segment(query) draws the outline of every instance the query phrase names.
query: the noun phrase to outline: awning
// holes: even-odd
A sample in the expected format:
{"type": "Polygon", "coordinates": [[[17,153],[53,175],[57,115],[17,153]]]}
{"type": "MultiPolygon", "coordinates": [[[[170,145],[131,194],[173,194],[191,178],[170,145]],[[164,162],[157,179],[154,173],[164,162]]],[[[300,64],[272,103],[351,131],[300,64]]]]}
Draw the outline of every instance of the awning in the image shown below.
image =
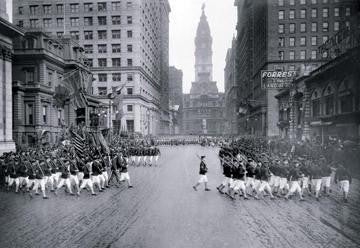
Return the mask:
{"type": "Polygon", "coordinates": [[[328,126],[333,125],[333,122],[327,122],[317,121],[313,121],[315,122],[311,122],[310,125],[313,126],[328,126]]]}

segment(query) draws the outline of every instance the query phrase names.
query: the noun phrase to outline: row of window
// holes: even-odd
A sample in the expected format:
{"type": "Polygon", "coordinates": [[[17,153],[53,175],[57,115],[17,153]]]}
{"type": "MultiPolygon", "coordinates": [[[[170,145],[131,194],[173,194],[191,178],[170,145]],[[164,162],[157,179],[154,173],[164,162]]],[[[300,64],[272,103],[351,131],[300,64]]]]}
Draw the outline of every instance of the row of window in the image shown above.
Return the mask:
{"type": "MultiPolygon", "coordinates": [[[[295,53],[297,52],[293,51],[289,51],[288,56],[289,57],[285,58],[285,52],[283,51],[279,51],[278,54],[279,60],[286,60],[284,59],[293,60],[298,59],[303,60],[307,59],[306,58],[306,55],[307,51],[305,50],[301,50],[299,53],[297,58],[296,59],[295,53]]],[[[314,60],[317,59],[317,50],[312,50],[310,53],[310,59],[314,60]]],[[[323,58],[326,58],[327,56],[327,54],[325,52],[323,55],[323,58]]]]}
{"type": "MultiPolygon", "coordinates": [[[[308,18],[307,17],[307,11],[306,9],[303,9],[299,10],[299,18],[304,19],[308,18]]],[[[322,16],[323,18],[327,18],[330,16],[329,9],[330,8],[323,8],[322,11],[322,16]]],[[[289,10],[288,15],[288,19],[295,19],[296,17],[296,10],[289,10]]],[[[286,11],[284,10],[279,10],[278,13],[278,19],[280,20],[284,20],[286,11]]],[[[311,11],[311,17],[313,18],[317,18],[318,16],[318,9],[316,8],[312,8],[311,11]]],[[[342,10],[338,7],[336,7],[333,9],[334,15],[334,17],[339,17],[341,14],[340,10],[342,10]]],[[[345,16],[349,16],[351,15],[351,11],[350,7],[346,7],[345,10],[345,16]]]]}
{"type": "MultiPolygon", "coordinates": [[[[322,25],[322,31],[325,32],[329,32],[330,27],[328,22],[323,22],[322,25]]],[[[311,25],[311,32],[318,32],[318,23],[316,22],[312,22],[311,25]]],[[[296,33],[296,24],[294,23],[290,23],[289,26],[289,33],[296,33]]],[[[307,23],[300,23],[300,32],[303,33],[307,32],[307,23]]],[[[285,24],[279,24],[278,27],[278,33],[280,34],[284,34],[285,32],[285,24]]],[[[336,21],[333,24],[333,29],[335,32],[340,30],[340,22],[336,21]]],[[[350,23],[351,22],[347,21],[343,24],[344,27],[349,28],[350,28],[350,23]]]]}
{"type": "MultiPolygon", "coordinates": [[[[285,40],[288,40],[287,46],[292,47],[294,47],[298,45],[303,46],[306,46],[307,44],[307,37],[299,37],[299,42],[297,45],[296,40],[296,38],[294,37],[290,37],[286,39],[284,38],[286,37],[279,37],[279,41],[278,46],[280,47],[284,47],[286,46],[285,42],[286,44],[285,40]]],[[[316,36],[312,36],[310,39],[312,47],[313,46],[317,46],[318,44],[318,37],[316,36]]],[[[327,41],[329,37],[327,36],[322,36],[322,42],[323,44],[327,41]]]]}
{"type": "MultiPolygon", "coordinates": [[[[31,5],[30,4],[29,9],[31,15],[47,14],[46,15],[58,13],[56,14],[63,14],[64,12],[64,4],[56,4],[56,7],[53,11],[53,6],[50,4],[43,4],[42,6],[38,5],[31,5]],[[42,9],[42,14],[41,12],[42,9]]],[[[95,4],[91,3],[84,3],[83,6],[83,11],[86,12],[92,12],[96,10],[100,12],[104,12],[108,11],[108,6],[107,2],[98,2],[96,6],[98,8],[94,8],[95,4]]],[[[71,13],[79,13],[80,11],[80,4],[78,3],[70,3],[69,5],[69,9],[71,13]]],[[[117,11],[121,10],[121,1],[114,1],[112,2],[111,3],[111,10],[113,11],[117,11]]],[[[18,6],[18,14],[22,16],[25,12],[24,6],[20,6],[19,8],[18,6]]],[[[132,1],[128,0],[126,3],[126,7],[129,8],[133,6],[133,5],[132,1]]]]}
{"type": "MultiPolygon", "coordinates": [[[[108,36],[106,30],[99,30],[98,32],[97,30],[98,40],[106,40],[108,36]]],[[[120,39],[121,37],[121,30],[113,30],[112,29],[111,34],[112,39],[120,39]]],[[[94,38],[93,31],[84,31],[84,39],[87,40],[93,40],[94,38]]],[[[69,33],[72,38],[78,40],[80,39],[80,32],[78,31],[70,31],[69,33]]],[[[130,30],[128,30],[127,33],[127,38],[132,38],[133,36],[133,32],[130,30]]],[[[64,32],[60,31],[55,33],[58,37],[62,37],[64,34],[64,32]]]]}
{"type": "MultiPolygon", "coordinates": [[[[335,2],[333,3],[338,3],[341,1],[339,0],[298,0],[298,3],[301,5],[306,5],[308,1],[309,2],[312,4],[317,4],[318,2],[322,2],[323,4],[327,4],[331,1],[335,2]]],[[[296,4],[296,0],[287,0],[288,4],[292,6],[294,6],[296,4]]],[[[285,4],[285,0],[278,0],[278,5],[280,6],[284,6],[285,4]]]]}
{"type": "MultiPolygon", "coordinates": [[[[34,104],[32,103],[27,103],[25,107],[25,124],[28,125],[34,125],[35,123],[34,116],[35,118],[34,104]]],[[[49,124],[50,121],[49,116],[49,106],[47,105],[42,105],[41,112],[41,118],[42,124],[49,124]]],[[[57,112],[58,125],[61,125],[62,120],[64,119],[63,115],[63,110],[59,109],[57,112]]]]}
{"type": "MultiPolygon", "coordinates": [[[[103,68],[106,67],[121,67],[121,58],[112,58],[111,61],[112,62],[111,65],[108,65],[107,60],[106,58],[99,58],[98,60],[97,58],[98,66],[99,67],[103,68]]],[[[90,67],[94,67],[93,63],[93,59],[86,59],[86,64],[90,67]]],[[[133,59],[130,58],[130,59],[125,60],[127,61],[126,66],[133,66],[133,59]]]]}
{"type": "MultiPolygon", "coordinates": [[[[99,87],[97,88],[98,92],[98,95],[107,95],[108,93],[107,94],[108,88],[106,87],[99,87]]],[[[126,94],[129,95],[133,95],[134,91],[133,93],[133,88],[131,87],[127,87],[126,90],[126,94]]],[[[119,87],[114,86],[113,88],[112,86],[112,92],[115,93],[118,88],[119,87]]]]}
{"type": "MultiPolygon", "coordinates": [[[[121,44],[111,44],[111,52],[114,53],[121,53],[121,44]]],[[[99,44],[97,45],[98,49],[98,53],[107,53],[107,44],[99,44]]],[[[86,44],[88,45],[84,45],[85,53],[88,54],[93,54],[94,50],[93,45],[92,45],[86,44]]],[[[131,53],[132,51],[133,53],[133,45],[129,44],[127,46],[127,52],[131,53]]]]}

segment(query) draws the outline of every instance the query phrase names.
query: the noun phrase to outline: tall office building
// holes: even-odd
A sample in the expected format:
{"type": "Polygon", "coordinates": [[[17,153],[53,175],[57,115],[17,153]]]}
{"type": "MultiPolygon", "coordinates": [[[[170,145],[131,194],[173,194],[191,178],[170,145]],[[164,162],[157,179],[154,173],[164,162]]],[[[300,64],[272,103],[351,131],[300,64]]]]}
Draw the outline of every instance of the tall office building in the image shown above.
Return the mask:
{"type": "Polygon", "coordinates": [[[357,1],[352,0],[253,0],[237,0],[235,3],[238,8],[238,22],[237,29],[238,33],[237,54],[237,79],[240,95],[240,103],[247,107],[247,113],[240,117],[239,132],[270,136],[279,136],[278,116],[279,117],[278,104],[275,96],[279,90],[265,90],[261,88],[261,70],[294,70],[298,72],[298,76],[305,75],[331,59],[327,53],[320,53],[318,47],[340,30],[352,26],[351,17],[355,14],[357,1]]]}
{"type": "Polygon", "coordinates": [[[195,41],[195,80],[192,84],[190,94],[184,94],[183,121],[183,125],[184,133],[187,134],[219,135],[224,133],[224,95],[218,92],[217,84],[213,79],[212,48],[212,38],[208,21],[205,14],[204,5],[197,31],[195,41]]]}
{"type": "Polygon", "coordinates": [[[80,0],[76,1],[70,0],[32,0],[26,1],[14,0],[13,10],[14,24],[32,31],[40,29],[51,35],[61,37],[65,35],[69,35],[78,41],[85,50],[91,70],[94,74],[93,93],[105,96],[115,91],[118,87],[122,88],[123,100],[123,109],[118,109],[114,106],[112,110],[114,120],[117,113],[122,114],[121,121],[121,129],[133,132],[138,132],[144,134],[156,134],[160,132],[160,125],[166,125],[166,112],[168,108],[168,69],[169,51],[168,47],[169,37],[169,18],[170,6],[167,0],[106,0],[96,1],[80,0]]]}

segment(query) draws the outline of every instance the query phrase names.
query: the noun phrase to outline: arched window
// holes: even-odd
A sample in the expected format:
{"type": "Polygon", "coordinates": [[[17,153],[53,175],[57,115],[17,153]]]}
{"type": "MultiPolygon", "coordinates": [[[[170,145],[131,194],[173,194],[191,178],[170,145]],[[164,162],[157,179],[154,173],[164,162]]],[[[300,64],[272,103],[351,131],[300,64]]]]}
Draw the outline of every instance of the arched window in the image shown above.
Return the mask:
{"type": "Polygon", "coordinates": [[[335,90],[333,85],[331,84],[329,84],[324,90],[323,94],[324,96],[324,101],[325,107],[324,105],[325,115],[333,115],[334,113],[334,94],[335,90]]]}
{"type": "Polygon", "coordinates": [[[311,100],[312,117],[316,117],[320,116],[321,112],[321,105],[320,103],[321,93],[320,89],[315,89],[313,93],[312,92],[311,100]]]}
{"type": "Polygon", "coordinates": [[[353,87],[353,82],[349,82],[351,81],[347,79],[344,79],[341,83],[338,90],[338,99],[339,113],[348,113],[354,111],[354,96],[352,91],[351,90],[353,87]]]}

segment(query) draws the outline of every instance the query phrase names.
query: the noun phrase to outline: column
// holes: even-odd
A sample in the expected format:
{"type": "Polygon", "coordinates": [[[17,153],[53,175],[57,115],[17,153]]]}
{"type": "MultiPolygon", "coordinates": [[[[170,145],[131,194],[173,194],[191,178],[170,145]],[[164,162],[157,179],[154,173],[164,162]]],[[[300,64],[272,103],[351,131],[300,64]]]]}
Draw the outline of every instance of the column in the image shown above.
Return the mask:
{"type": "Polygon", "coordinates": [[[5,132],[4,119],[3,117],[5,113],[5,105],[6,107],[5,100],[5,77],[3,68],[4,66],[4,62],[3,58],[0,53],[0,104],[0,142],[3,141],[4,141],[5,132]]]}
{"type": "Polygon", "coordinates": [[[5,130],[5,140],[8,141],[12,142],[14,140],[12,139],[13,133],[12,129],[13,123],[12,125],[13,120],[12,116],[13,114],[12,107],[12,69],[11,56],[11,52],[10,50],[6,50],[4,54],[4,59],[5,67],[4,65],[5,73],[5,85],[6,91],[5,100],[6,110],[5,114],[6,122],[5,120],[6,125],[5,130]]]}
{"type": "Polygon", "coordinates": [[[310,124],[311,112],[310,95],[309,89],[306,87],[305,86],[304,95],[304,103],[303,107],[305,112],[304,113],[304,126],[303,135],[302,139],[310,139],[310,124]]]}

